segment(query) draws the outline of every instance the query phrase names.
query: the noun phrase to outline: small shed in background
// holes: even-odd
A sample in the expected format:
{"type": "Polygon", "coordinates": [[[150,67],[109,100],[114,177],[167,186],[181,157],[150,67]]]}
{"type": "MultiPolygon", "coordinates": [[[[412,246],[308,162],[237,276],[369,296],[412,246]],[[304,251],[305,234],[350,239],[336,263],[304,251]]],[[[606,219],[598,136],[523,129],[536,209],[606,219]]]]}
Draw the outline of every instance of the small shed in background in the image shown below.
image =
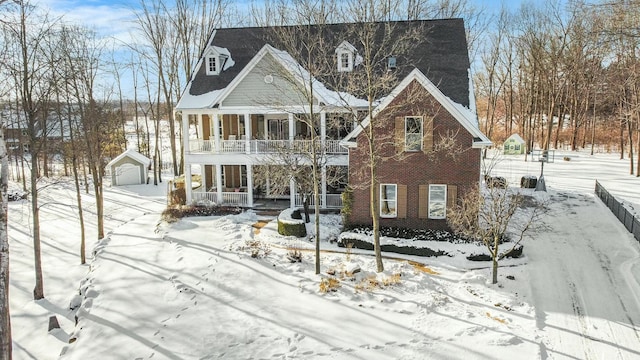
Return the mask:
{"type": "Polygon", "coordinates": [[[523,138],[517,134],[513,134],[506,139],[503,145],[503,154],[508,155],[519,155],[525,153],[526,144],[523,138]]]}
{"type": "Polygon", "coordinates": [[[112,184],[117,186],[128,185],[146,184],[148,175],[148,171],[151,160],[145,156],[131,149],[124,152],[112,160],[107,164],[106,169],[111,175],[111,180],[112,184]]]}

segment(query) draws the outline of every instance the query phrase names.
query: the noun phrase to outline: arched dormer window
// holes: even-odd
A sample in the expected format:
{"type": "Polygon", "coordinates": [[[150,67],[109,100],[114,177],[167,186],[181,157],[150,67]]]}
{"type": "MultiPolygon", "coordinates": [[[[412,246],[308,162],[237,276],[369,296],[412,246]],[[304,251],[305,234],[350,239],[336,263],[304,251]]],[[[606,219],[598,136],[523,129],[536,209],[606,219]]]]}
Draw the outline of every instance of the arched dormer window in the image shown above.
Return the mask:
{"type": "Polygon", "coordinates": [[[352,71],[354,67],[357,63],[356,48],[347,41],[344,41],[335,49],[337,65],[337,70],[340,72],[348,72],[352,71]]]}

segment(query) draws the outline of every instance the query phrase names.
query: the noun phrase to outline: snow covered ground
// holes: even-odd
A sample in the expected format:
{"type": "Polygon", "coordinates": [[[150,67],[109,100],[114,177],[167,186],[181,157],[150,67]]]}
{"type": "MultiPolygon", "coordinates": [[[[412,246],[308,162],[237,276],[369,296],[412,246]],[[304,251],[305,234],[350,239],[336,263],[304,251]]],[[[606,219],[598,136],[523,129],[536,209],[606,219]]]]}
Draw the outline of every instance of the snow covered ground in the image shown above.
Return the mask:
{"type": "MultiPolygon", "coordinates": [[[[161,223],[159,214],[164,206],[164,186],[137,186],[106,189],[109,236],[99,242],[92,240],[90,265],[79,266],[77,217],[72,206],[74,193],[68,184],[53,184],[46,192],[53,202],[43,208],[43,255],[46,300],[31,301],[33,262],[27,202],[10,204],[11,304],[15,359],[81,359],[551,359],[640,359],[640,246],[592,192],[596,177],[614,195],[625,198],[629,204],[640,204],[640,179],[628,175],[628,161],[607,154],[565,153],[571,160],[547,164],[544,169],[550,202],[545,230],[525,244],[525,260],[503,261],[498,285],[490,285],[488,264],[461,262],[459,258],[413,258],[422,266],[399,259],[385,259],[386,272],[376,275],[374,260],[367,251],[353,250],[349,254],[326,240],[338,234],[339,217],[322,217],[322,275],[314,275],[312,242],[279,237],[273,219],[250,212],[235,216],[187,218],[173,224],[161,223]],[[326,272],[334,272],[339,281],[334,291],[320,292],[321,284],[331,278],[326,272]],[[62,329],[47,333],[47,325],[50,315],[57,315],[62,329]],[[303,253],[301,263],[291,263],[285,255],[292,248],[303,253]],[[352,275],[345,271],[356,266],[363,270],[352,275]]],[[[540,164],[522,161],[521,157],[505,157],[493,172],[517,185],[522,175],[539,175],[540,164]]],[[[94,220],[90,214],[90,239],[95,239],[94,220]]]]}

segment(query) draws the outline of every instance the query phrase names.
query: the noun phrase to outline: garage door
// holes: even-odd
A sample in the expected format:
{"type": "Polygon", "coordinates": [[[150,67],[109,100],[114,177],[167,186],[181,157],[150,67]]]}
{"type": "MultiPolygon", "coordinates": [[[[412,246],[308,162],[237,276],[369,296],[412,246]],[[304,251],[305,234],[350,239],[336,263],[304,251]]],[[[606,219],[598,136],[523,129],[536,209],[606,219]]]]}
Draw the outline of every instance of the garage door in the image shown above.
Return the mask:
{"type": "Polygon", "coordinates": [[[124,164],[116,168],[116,185],[126,185],[141,184],[140,171],[139,167],[132,164],[124,164]]]}

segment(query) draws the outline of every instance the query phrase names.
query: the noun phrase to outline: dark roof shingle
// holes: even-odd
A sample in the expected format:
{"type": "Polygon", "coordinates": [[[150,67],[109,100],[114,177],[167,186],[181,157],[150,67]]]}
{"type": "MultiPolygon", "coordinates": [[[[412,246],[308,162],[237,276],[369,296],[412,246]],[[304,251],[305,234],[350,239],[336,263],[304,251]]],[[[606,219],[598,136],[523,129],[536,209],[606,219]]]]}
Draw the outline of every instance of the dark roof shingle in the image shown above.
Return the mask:
{"type": "MultiPolygon", "coordinates": [[[[437,20],[401,21],[387,23],[393,25],[393,31],[399,33],[415,30],[421,35],[414,46],[410,46],[407,54],[398,54],[398,61],[411,62],[412,66],[398,67],[397,80],[402,80],[415,67],[424,73],[443,93],[454,101],[468,107],[469,103],[469,80],[468,76],[469,62],[463,19],[444,19],[437,20]]],[[[249,28],[229,28],[217,29],[209,45],[228,49],[235,65],[215,76],[206,76],[204,65],[196,70],[189,88],[191,95],[199,95],[225,88],[245,67],[265,44],[269,44],[278,49],[287,50],[279,44],[278,28],[270,27],[253,27],[249,28]]],[[[349,38],[349,30],[363,24],[331,24],[322,26],[324,39],[336,48],[344,39],[359,49],[358,41],[349,38]]],[[[381,29],[386,23],[376,23],[381,29]]],[[[326,87],[331,88],[331,84],[325,83],[326,87]]],[[[335,56],[332,50],[328,56],[335,56]]]]}

